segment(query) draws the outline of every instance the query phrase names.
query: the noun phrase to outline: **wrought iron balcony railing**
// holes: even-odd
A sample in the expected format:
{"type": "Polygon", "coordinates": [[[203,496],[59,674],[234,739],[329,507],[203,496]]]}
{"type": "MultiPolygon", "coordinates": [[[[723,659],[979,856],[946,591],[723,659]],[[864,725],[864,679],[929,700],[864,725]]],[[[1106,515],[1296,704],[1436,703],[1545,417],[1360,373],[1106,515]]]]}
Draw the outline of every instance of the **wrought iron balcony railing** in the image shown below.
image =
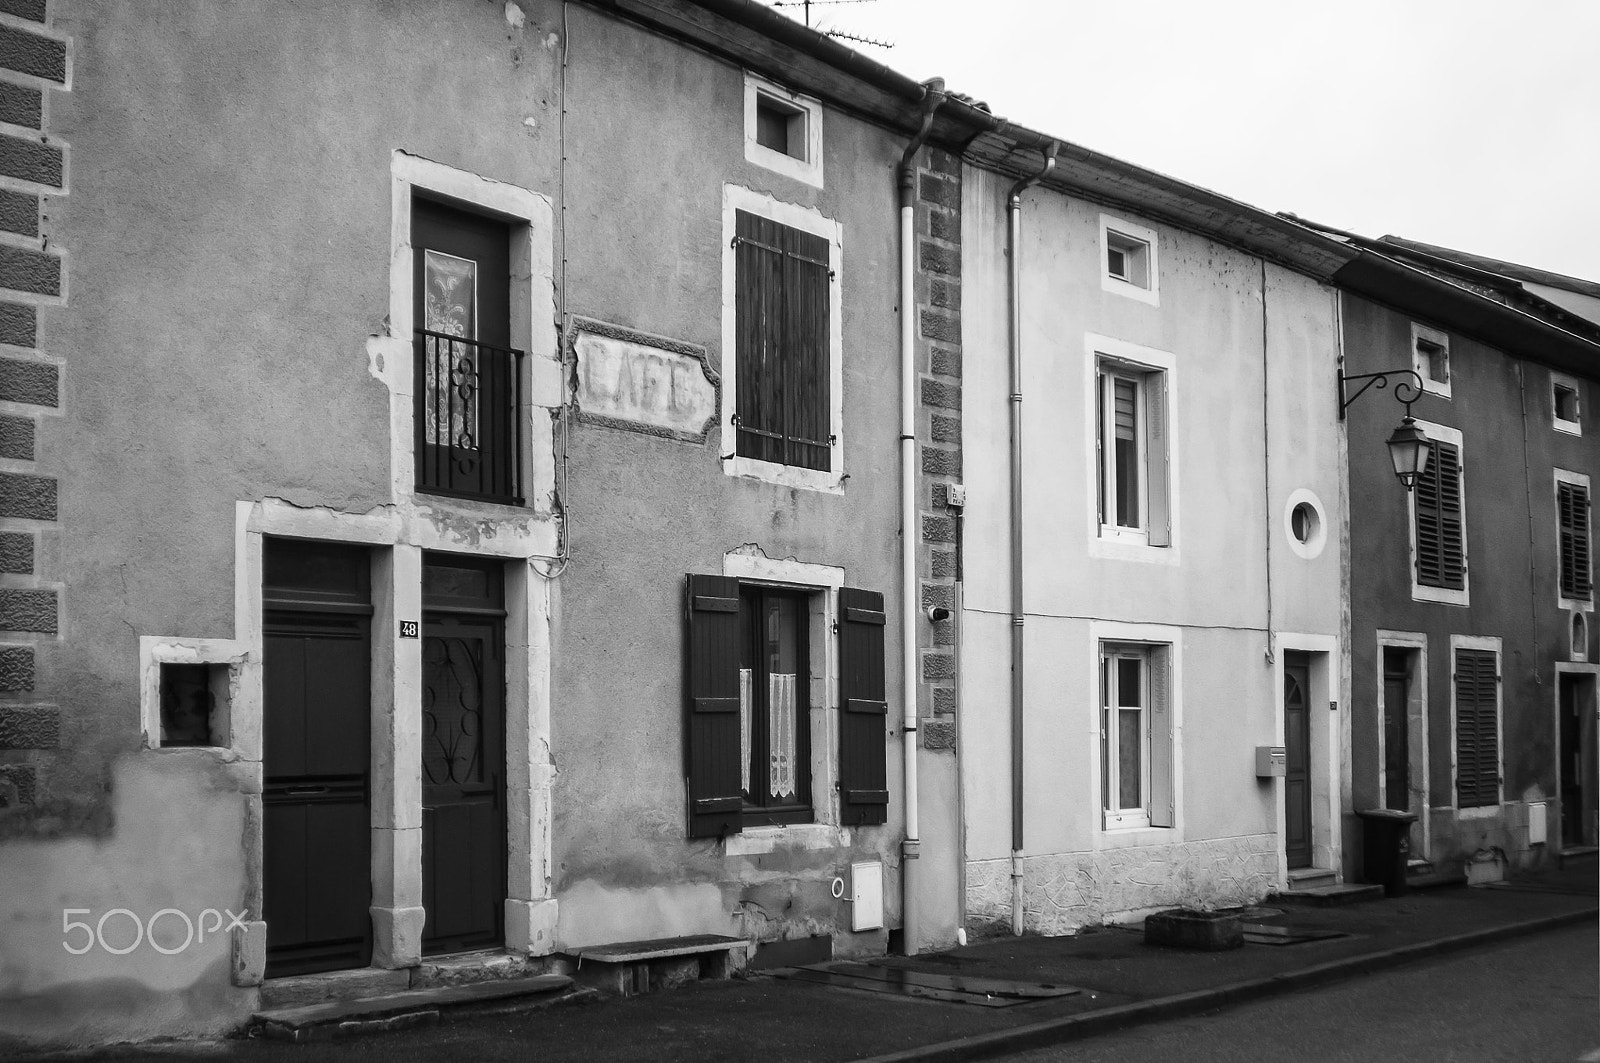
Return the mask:
{"type": "Polygon", "coordinates": [[[417,491],[522,505],[521,351],[493,346],[442,333],[418,329],[415,341],[417,491]]]}

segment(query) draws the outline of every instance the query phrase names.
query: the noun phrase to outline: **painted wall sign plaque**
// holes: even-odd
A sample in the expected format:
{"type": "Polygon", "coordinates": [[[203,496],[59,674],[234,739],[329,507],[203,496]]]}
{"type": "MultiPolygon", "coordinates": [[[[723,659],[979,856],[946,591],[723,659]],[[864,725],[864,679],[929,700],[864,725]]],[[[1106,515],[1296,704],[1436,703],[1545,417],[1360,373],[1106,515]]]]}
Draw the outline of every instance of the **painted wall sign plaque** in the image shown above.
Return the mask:
{"type": "Polygon", "coordinates": [[[576,365],[578,406],[582,420],[682,440],[701,442],[715,422],[720,400],[720,378],[708,363],[705,348],[579,317],[574,322],[569,351],[576,365]]]}

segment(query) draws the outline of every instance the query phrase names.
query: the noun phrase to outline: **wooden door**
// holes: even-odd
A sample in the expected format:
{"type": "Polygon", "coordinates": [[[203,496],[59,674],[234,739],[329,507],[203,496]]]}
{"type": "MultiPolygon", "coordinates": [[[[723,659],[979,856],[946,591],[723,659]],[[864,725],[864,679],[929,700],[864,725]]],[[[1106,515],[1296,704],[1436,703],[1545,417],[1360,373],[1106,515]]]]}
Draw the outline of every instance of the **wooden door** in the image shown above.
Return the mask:
{"type": "Polygon", "coordinates": [[[1385,808],[1410,811],[1410,762],[1408,717],[1410,677],[1407,652],[1385,648],[1384,652],[1384,683],[1383,706],[1385,787],[1385,808]]]}
{"type": "Polygon", "coordinates": [[[368,560],[364,549],[269,543],[267,557],[269,584],[265,593],[263,691],[264,695],[263,910],[267,928],[267,975],[271,977],[367,966],[371,951],[369,838],[370,605],[365,604],[368,560]]]}
{"type": "MultiPolygon", "coordinates": [[[[423,938],[423,951],[432,954],[496,947],[503,943],[503,910],[506,893],[506,830],[504,793],[504,619],[495,613],[500,602],[487,594],[477,606],[450,612],[428,602],[427,588],[451,581],[459,591],[462,581],[450,578],[460,567],[440,566],[445,575],[426,571],[423,637],[423,902],[427,915],[423,938]]],[[[497,566],[464,570],[483,584],[496,584],[501,577],[497,566]]]]}
{"type": "Polygon", "coordinates": [[[1311,807],[1309,717],[1309,664],[1304,654],[1286,654],[1284,669],[1284,702],[1286,762],[1285,792],[1285,844],[1288,868],[1311,867],[1311,807]]]}
{"type": "Polygon", "coordinates": [[[1596,825],[1597,808],[1594,690],[1592,677],[1563,673],[1558,675],[1561,824],[1561,843],[1563,847],[1595,846],[1597,840],[1596,825]]]}

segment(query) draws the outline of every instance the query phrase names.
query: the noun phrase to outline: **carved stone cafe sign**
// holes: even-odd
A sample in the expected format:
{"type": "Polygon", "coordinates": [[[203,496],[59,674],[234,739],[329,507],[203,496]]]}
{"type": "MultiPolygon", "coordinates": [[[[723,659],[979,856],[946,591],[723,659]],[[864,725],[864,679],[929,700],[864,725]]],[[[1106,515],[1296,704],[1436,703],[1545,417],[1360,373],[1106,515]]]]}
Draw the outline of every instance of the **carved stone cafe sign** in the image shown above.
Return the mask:
{"type": "Polygon", "coordinates": [[[708,363],[705,348],[589,319],[574,318],[569,346],[576,370],[576,394],[581,420],[686,441],[703,441],[715,422],[719,408],[720,375],[708,363]]]}

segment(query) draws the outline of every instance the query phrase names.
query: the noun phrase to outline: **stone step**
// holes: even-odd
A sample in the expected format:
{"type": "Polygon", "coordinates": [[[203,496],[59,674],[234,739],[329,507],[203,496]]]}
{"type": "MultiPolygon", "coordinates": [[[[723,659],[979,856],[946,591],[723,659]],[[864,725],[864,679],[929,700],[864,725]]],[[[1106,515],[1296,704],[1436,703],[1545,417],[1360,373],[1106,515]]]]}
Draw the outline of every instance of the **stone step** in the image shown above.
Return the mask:
{"type": "Polygon", "coordinates": [[[1291,870],[1288,874],[1288,886],[1291,891],[1299,892],[1336,884],[1337,879],[1333,870],[1318,868],[1300,868],[1291,870]]]}
{"type": "Polygon", "coordinates": [[[1461,886],[1466,885],[1468,880],[1465,874],[1459,870],[1439,870],[1428,864],[1428,870],[1419,872],[1408,871],[1406,882],[1408,889],[1417,890],[1461,886]]]}
{"type": "Polygon", "coordinates": [[[362,999],[403,991],[411,988],[411,975],[408,969],[393,970],[368,967],[306,975],[272,978],[265,981],[261,987],[260,1006],[263,1011],[304,1007],[313,1005],[362,999]]]}
{"type": "Polygon", "coordinates": [[[1335,906],[1381,899],[1384,895],[1383,887],[1378,885],[1339,883],[1338,884],[1322,885],[1275,894],[1274,903],[1306,905],[1322,907],[1335,906]]]}
{"type": "Polygon", "coordinates": [[[530,1006],[594,994],[579,990],[570,994],[574,983],[567,976],[550,974],[396,992],[354,1000],[340,1000],[304,1006],[264,1010],[254,1015],[250,1026],[267,1038],[298,1043],[337,1039],[437,1023],[443,1014],[458,1011],[530,1006]]]}

